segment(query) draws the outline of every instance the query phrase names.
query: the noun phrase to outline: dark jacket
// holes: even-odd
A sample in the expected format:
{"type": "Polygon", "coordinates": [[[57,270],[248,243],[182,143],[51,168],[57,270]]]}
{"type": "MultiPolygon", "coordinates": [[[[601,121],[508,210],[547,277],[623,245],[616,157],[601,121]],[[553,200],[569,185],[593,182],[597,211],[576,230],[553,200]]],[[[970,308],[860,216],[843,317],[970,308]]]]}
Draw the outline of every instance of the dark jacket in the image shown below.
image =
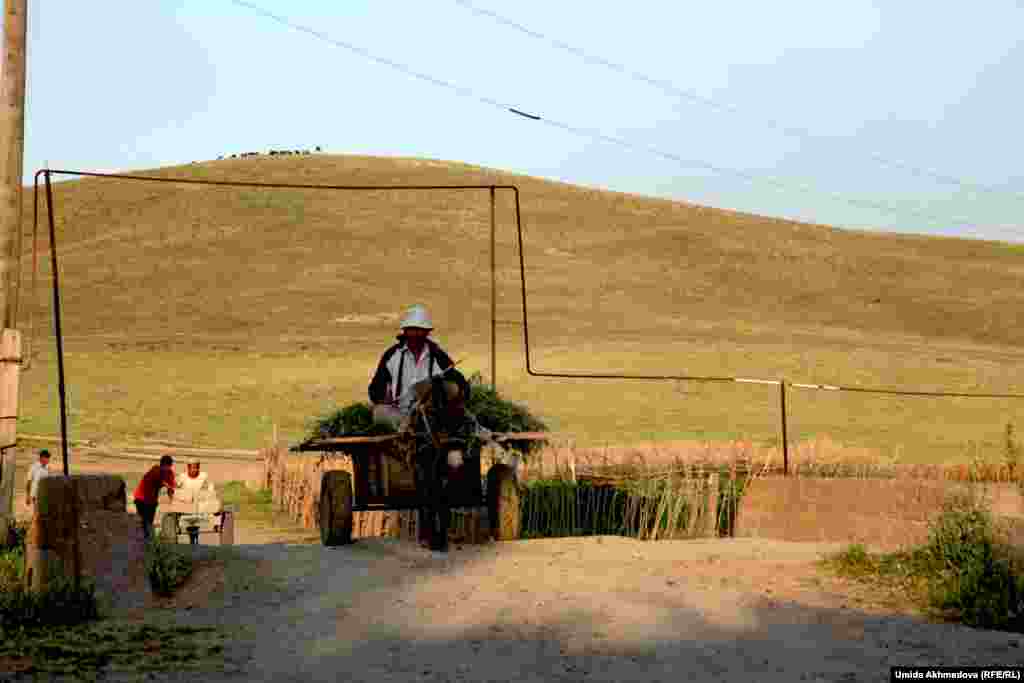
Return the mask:
{"type": "MultiPolygon", "coordinates": [[[[404,335],[397,335],[398,343],[391,346],[382,355],[368,389],[369,396],[371,403],[387,403],[387,386],[395,381],[389,368],[389,363],[395,354],[406,348],[404,335]]],[[[452,365],[452,360],[442,348],[431,340],[427,338],[425,351],[429,354],[430,376],[452,365]]],[[[445,377],[456,382],[460,387],[464,396],[469,397],[470,393],[470,386],[463,374],[456,369],[448,371],[445,377]]],[[[401,385],[401,375],[399,370],[393,397],[396,401],[407,387],[401,385]]],[[[400,369],[404,361],[404,356],[399,363],[400,369]]]]}

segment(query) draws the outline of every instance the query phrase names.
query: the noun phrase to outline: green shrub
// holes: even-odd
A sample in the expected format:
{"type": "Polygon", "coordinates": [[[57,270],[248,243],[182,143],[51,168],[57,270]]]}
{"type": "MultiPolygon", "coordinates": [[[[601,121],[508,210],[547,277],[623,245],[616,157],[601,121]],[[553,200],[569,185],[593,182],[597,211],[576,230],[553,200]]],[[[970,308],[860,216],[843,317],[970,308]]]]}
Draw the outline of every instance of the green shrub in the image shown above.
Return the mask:
{"type": "Polygon", "coordinates": [[[74,625],[99,618],[98,603],[93,582],[83,579],[77,587],[72,579],[56,578],[42,591],[25,591],[20,584],[11,590],[0,591],[0,634],[5,636],[15,631],[74,625]]]}
{"type": "Polygon", "coordinates": [[[164,596],[169,596],[188,579],[192,572],[193,567],[191,558],[177,548],[176,544],[167,543],[154,536],[146,546],[145,567],[147,576],[154,593],[164,596]]]}
{"type": "Polygon", "coordinates": [[[931,606],[944,610],[956,610],[964,624],[971,626],[1024,632],[1024,577],[1020,566],[1014,565],[1010,549],[999,541],[996,526],[989,511],[975,499],[958,496],[950,501],[933,524],[925,551],[932,561],[935,573],[930,592],[931,606]]]}
{"type": "Polygon", "coordinates": [[[915,598],[932,608],[943,612],[972,627],[1024,632],[1024,566],[1014,559],[1013,549],[1001,540],[997,525],[983,502],[969,496],[956,496],[948,501],[940,514],[929,524],[929,538],[925,545],[911,551],[878,555],[869,554],[862,546],[853,546],[827,560],[840,574],[864,580],[883,580],[905,596],[910,588],[915,598]]]}

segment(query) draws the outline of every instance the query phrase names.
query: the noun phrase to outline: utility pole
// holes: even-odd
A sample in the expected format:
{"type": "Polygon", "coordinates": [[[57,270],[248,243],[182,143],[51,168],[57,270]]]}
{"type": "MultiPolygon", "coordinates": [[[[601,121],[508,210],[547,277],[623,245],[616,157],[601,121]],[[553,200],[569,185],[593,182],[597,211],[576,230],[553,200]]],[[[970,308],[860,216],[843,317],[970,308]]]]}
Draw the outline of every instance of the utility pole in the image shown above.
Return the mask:
{"type": "Polygon", "coordinates": [[[17,439],[18,388],[21,357],[20,333],[17,329],[17,307],[19,290],[22,223],[22,202],[26,66],[27,0],[4,0],[4,17],[2,91],[0,98],[0,219],[0,313],[3,322],[0,337],[0,543],[5,542],[14,519],[15,467],[15,446],[17,439]]]}

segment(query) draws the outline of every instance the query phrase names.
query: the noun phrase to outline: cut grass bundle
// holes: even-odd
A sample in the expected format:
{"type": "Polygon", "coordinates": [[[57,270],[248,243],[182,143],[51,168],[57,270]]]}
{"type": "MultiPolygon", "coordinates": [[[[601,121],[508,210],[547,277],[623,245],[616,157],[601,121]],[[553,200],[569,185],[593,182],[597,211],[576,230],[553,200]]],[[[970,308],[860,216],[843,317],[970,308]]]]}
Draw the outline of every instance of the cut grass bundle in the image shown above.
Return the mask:
{"type": "MultiPolygon", "coordinates": [[[[493,432],[542,432],[549,431],[548,427],[542,420],[531,414],[526,407],[504,399],[495,390],[485,383],[479,373],[474,373],[469,379],[471,387],[470,397],[466,404],[466,410],[476,418],[480,425],[493,432]]],[[[309,425],[309,440],[355,436],[370,436],[396,433],[395,428],[388,423],[374,422],[372,406],[365,402],[356,402],[340,409],[334,409],[315,419],[309,425]]],[[[543,441],[508,441],[507,446],[524,454],[532,452],[547,444],[543,441]]]]}
{"type": "Polygon", "coordinates": [[[355,402],[343,408],[333,410],[313,420],[310,426],[311,433],[308,440],[345,437],[350,436],[367,436],[389,434],[396,431],[390,424],[374,421],[372,408],[367,402],[355,402]]]}
{"type": "MultiPolygon", "coordinates": [[[[466,405],[466,410],[475,416],[480,425],[493,432],[549,432],[548,425],[541,419],[533,414],[524,406],[505,399],[494,389],[485,382],[478,371],[469,378],[471,389],[470,397],[466,405]]],[[[531,454],[547,445],[546,441],[512,441],[505,442],[511,448],[524,454],[531,454]]]]}

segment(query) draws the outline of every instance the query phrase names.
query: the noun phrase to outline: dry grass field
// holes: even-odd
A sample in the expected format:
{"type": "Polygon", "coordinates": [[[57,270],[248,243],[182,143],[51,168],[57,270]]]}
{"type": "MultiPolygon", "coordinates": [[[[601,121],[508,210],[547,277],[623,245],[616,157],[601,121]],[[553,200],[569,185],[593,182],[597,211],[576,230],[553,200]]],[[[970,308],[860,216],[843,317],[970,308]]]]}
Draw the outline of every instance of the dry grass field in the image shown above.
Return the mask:
{"type": "MultiPolygon", "coordinates": [[[[489,370],[489,212],[486,192],[343,192],[244,189],[85,179],[55,183],[71,437],[105,440],[160,436],[209,446],[258,447],[268,442],[274,421],[288,442],[302,437],[307,419],[334,406],[366,398],[366,386],[379,355],[394,338],[398,312],[413,302],[427,303],[436,319],[436,338],[469,370],[489,370]]],[[[161,176],[313,183],[515,183],[521,191],[533,366],[540,370],[741,376],[863,386],[1024,392],[1024,317],[1024,247],[999,243],[838,230],[655,199],[588,189],[459,164],[413,159],[316,155],[225,160],[145,172],[161,176]]],[[[498,389],[528,404],[557,430],[575,434],[579,445],[744,439],[769,447],[779,440],[778,389],[757,385],[559,380],[529,377],[525,370],[515,226],[510,193],[498,193],[498,389]]],[[[790,439],[794,442],[825,438],[854,452],[907,462],[951,462],[986,453],[999,457],[1006,422],[1023,423],[1024,403],[983,399],[907,398],[793,389],[788,398],[790,439]]],[[[23,373],[21,432],[54,434],[59,432],[49,257],[40,234],[39,290],[32,290],[31,199],[27,192],[20,327],[31,332],[32,365],[23,373]]]]}

